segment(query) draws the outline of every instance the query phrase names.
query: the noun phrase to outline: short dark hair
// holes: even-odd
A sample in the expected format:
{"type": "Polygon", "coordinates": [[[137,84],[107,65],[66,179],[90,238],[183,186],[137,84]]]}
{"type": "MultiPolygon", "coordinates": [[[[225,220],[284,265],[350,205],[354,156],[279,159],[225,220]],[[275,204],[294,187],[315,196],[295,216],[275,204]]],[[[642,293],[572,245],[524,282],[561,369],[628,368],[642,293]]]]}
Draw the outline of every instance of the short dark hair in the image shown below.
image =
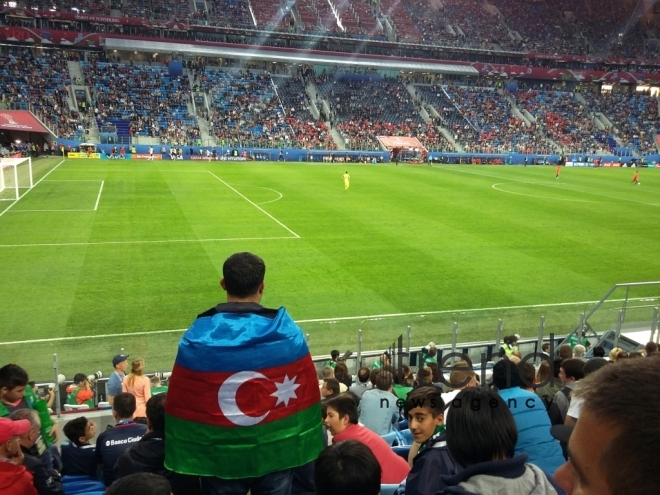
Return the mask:
{"type": "Polygon", "coordinates": [[[373,387],[375,387],[377,382],[378,376],[381,372],[381,368],[375,368],[370,371],[370,381],[373,387]]]}
{"type": "Polygon", "coordinates": [[[338,359],[339,355],[340,355],[340,351],[338,350],[332,350],[330,356],[331,354],[331,358],[334,360],[338,359]]]}
{"type": "Polygon", "coordinates": [[[364,366],[358,370],[357,377],[359,382],[361,383],[365,383],[369,381],[370,373],[370,371],[368,367],[364,366]]]}
{"type": "Polygon", "coordinates": [[[10,390],[18,387],[27,386],[28,382],[28,374],[23,368],[15,364],[8,364],[0,368],[0,388],[6,388],[10,390]]]}
{"type": "Polygon", "coordinates": [[[444,400],[442,398],[441,390],[437,387],[432,385],[419,387],[408,393],[405,402],[404,410],[406,417],[407,417],[410,410],[418,407],[424,407],[428,408],[432,415],[436,417],[441,414],[444,414],[445,406],[444,400]]]}
{"type": "Polygon", "coordinates": [[[647,355],[658,352],[658,344],[652,341],[649,341],[645,346],[645,348],[647,355]]]}
{"type": "Polygon", "coordinates": [[[232,254],[223,264],[223,277],[227,293],[239,297],[246,297],[255,294],[264,279],[266,269],[264,261],[260,257],[248,252],[232,254]]]}
{"type": "Polygon", "coordinates": [[[541,348],[543,352],[549,352],[550,348],[550,343],[546,343],[548,342],[542,344],[541,348]]]}
{"type": "Polygon", "coordinates": [[[494,365],[492,375],[493,384],[497,389],[502,390],[509,388],[520,387],[521,383],[520,372],[518,366],[508,359],[502,359],[494,365]]]}
{"type": "Polygon", "coordinates": [[[171,487],[169,481],[162,476],[156,474],[145,472],[140,472],[120,478],[107,488],[105,495],[171,495],[171,487]]]}
{"type": "Polygon", "coordinates": [[[523,374],[524,380],[520,386],[523,387],[531,387],[533,386],[536,374],[536,370],[534,366],[529,362],[525,362],[523,366],[523,374]]]}
{"type": "Polygon", "coordinates": [[[85,381],[87,377],[86,376],[84,373],[78,373],[74,376],[73,381],[73,383],[76,384],[80,383],[85,381]]]}
{"type": "Polygon", "coordinates": [[[596,357],[591,359],[584,365],[583,372],[585,377],[590,374],[598,370],[607,365],[611,364],[610,362],[603,358],[596,357]]]}
{"type": "Polygon", "coordinates": [[[568,378],[573,378],[576,380],[581,380],[584,376],[584,370],[585,362],[580,359],[568,359],[561,362],[561,367],[564,371],[565,376],[568,378]]]}
{"type": "Polygon", "coordinates": [[[113,409],[117,414],[120,418],[131,418],[135,412],[136,408],[136,400],[135,396],[129,393],[122,392],[118,394],[114,397],[113,409]]]}
{"type": "Polygon", "coordinates": [[[603,346],[595,346],[594,348],[593,346],[592,352],[594,357],[604,357],[605,355],[605,350],[603,346]]]}
{"type": "Polygon", "coordinates": [[[558,351],[558,355],[560,359],[564,360],[569,359],[571,359],[573,355],[573,351],[572,347],[568,344],[564,344],[559,347],[558,351]]]}
{"type": "Polygon", "coordinates": [[[391,372],[382,370],[377,376],[376,382],[374,385],[379,389],[384,391],[388,391],[392,387],[393,381],[393,377],[391,372]]]}
{"type": "Polygon", "coordinates": [[[518,436],[517,428],[511,412],[504,401],[494,390],[477,387],[469,387],[460,391],[450,404],[452,413],[447,416],[447,446],[451,454],[458,463],[464,467],[503,458],[508,459],[513,457],[518,436]]]}
{"type": "Polygon", "coordinates": [[[347,440],[329,446],[322,451],[315,462],[315,469],[314,476],[317,495],[379,495],[381,487],[381,466],[369,447],[355,440],[347,440]]]}
{"type": "Polygon", "coordinates": [[[79,446],[81,445],[79,438],[85,435],[85,431],[88,423],[88,419],[84,416],[75,418],[66,423],[63,428],[64,435],[69,439],[69,441],[79,446]]]}
{"type": "Polygon", "coordinates": [[[349,393],[343,393],[329,399],[325,403],[326,410],[329,406],[336,411],[341,419],[348,414],[350,424],[358,424],[358,414],[356,401],[349,393]]]}
{"type": "Polygon", "coordinates": [[[323,380],[325,384],[325,388],[330,391],[334,394],[339,394],[340,392],[340,386],[339,381],[335,378],[329,378],[323,380]]]}
{"type": "Polygon", "coordinates": [[[147,418],[151,427],[154,432],[164,433],[165,429],[165,405],[167,393],[162,393],[151,397],[146,404],[146,412],[147,418]]]}
{"type": "Polygon", "coordinates": [[[585,410],[593,415],[598,423],[607,429],[610,425],[620,432],[600,453],[599,461],[612,494],[625,493],[631,495],[641,495],[656,492],[660,482],[660,472],[654,466],[653,460],[660,456],[660,395],[651,392],[657,387],[657,378],[660,374],[660,358],[626,360],[605,366],[597,372],[585,377],[573,391],[574,396],[584,399],[583,415],[585,410]]]}
{"type": "Polygon", "coordinates": [[[467,386],[470,381],[477,376],[475,372],[469,367],[466,361],[460,361],[454,365],[449,375],[449,382],[452,388],[461,388],[467,386]]]}

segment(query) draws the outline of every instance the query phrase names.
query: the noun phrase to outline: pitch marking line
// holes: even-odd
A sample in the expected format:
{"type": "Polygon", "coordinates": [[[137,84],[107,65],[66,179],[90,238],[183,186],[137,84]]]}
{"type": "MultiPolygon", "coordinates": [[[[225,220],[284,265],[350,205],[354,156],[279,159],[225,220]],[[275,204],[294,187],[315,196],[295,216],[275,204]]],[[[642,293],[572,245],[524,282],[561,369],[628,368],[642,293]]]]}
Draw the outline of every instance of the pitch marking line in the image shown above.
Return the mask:
{"type": "Polygon", "coordinates": [[[54,209],[38,209],[30,210],[24,209],[26,210],[14,210],[8,213],[12,213],[14,214],[18,213],[33,212],[92,212],[96,210],[86,209],[64,209],[60,210],[54,209]]]}
{"type": "Polygon", "coordinates": [[[279,200],[283,197],[282,193],[278,191],[273,189],[260,186],[257,186],[245,184],[235,184],[233,185],[244,187],[249,187],[262,189],[274,192],[278,194],[280,196],[275,199],[272,200],[259,203],[257,204],[261,205],[270,203],[275,202],[279,200]]]}
{"type": "MultiPolygon", "coordinates": [[[[557,188],[561,190],[581,193],[599,196],[618,201],[624,201],[653,206],[660,206],[660,204],[643,202],[630,199],[614,197],[607,195],[594,192],[583,191],[565,187],[561,184],[555,184],[534,182],[521,180],[507,177],[503,177],[490,174],[485,174],[470,172],[462,169],[460,170],[450,168],[438,167],[434,167],[440,170],[455,172],[460,173],[464,173],[476,176],[497,178],[503,180],[512,181],[527,184],[538,185],[557,188]]],[[[506,193],[510,191],[502,191],[506,193]]]]}
{"type": "Polygon", "coordinates": [[[273,216],[258,205],[249,199],[233,187],[210,171],[207,172],[222,183],[255,207],[256,208],[273,220],[289,232],[296,238],[300,238],[301,237],[273,216]]]}
{"type": "MultiPolygon", "coordinates": [[[[182,243],[226,242],[224,241],[244,241],[267,240],[298,239],[301,237],[286,236],[281,237],[264,237],[242,238],[220,238],[198,239],[183,239],[161,240],[125,241],[112,241],[90,242],[54,243],[17,244],[11,245],[4,245],[0,244],[0,248],[44,247],[88,246],[103,245],[112,245],[151,244],[182,243]]],[[[87,211],[94,211],[92,210],[84,210],[87,211]]]]}
{"type": "Polygon", "coordinates": [[[494,189],[498,191],[512,194],[530,197],[541,199],[567,201],[589,203],[598,203],[602,204],[604,202],[574,199],[566,198],[557,198],[542,196],[528,194],[510,191],[505,190],[497,187],[507,183],[497,183],[490,186],[494,189]]]}
{"type": "Polygon", "coordinates": [[[98,209],[99,202],[101,197],[101,195],[104,185],[104,179],[103,181],[102,179],[100,188],[97,199],[95,204],[94,211],[97,211],[98,209]]]}
{"type": "MultiPolygon", "coordinates": [[[[341,317],[299,320],[295,320],[296,324],[311,323],[334,323],[339,321],[362,320],[377,320],[390,317],[434,315],[442,314],[514,309],[524,309],[569,306],[575,305],[594,304],[600,301],[581,301],[577,302],[556,303],[512,306],[505,306],[485,308],[479,308],[456,310],[448,310],[386,314],[362,316],[341,317]]],[[[122,333],[64,337],[28,340],[8,342],[0,342],[0,346],[69,341],[91,339],[110,338],[166,334],[181,332],[187,331],[187,328],[177,329],[134,332],[122,333]]],[[[628,301],[639,300],[656,300],[655,298],[643,297],[637,298],[628,298],[628,301]]],[[[612,302],[620,302],[626,299],[613,299],[612,302]]]]}
{"type": "Polygon", "coordinates": [[[31,189],[29,189],[21,195],[20,195],[18,199],[13,202],[6,208],[0,213],[0,217],[15,205],[19,201],[32,190],[51,173],[57,169],[61,164],[65,162],[65,160],[62,160],[53,168],[43,176],[40,180],[35,183],[31,189]]]}

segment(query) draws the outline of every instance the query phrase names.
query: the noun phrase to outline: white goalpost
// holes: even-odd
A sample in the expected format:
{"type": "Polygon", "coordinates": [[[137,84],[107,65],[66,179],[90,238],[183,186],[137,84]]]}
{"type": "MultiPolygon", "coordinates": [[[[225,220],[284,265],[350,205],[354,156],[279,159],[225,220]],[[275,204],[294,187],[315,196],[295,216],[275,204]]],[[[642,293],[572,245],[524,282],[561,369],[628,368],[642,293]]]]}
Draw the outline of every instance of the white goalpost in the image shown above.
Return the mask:
{"type": "Polygon", "coordinates": [[[0,158],[0,201],[7,200],[16,201],[26,192],[34,186],[32,168],[32,162],[30,157],[26,158],[0,158]]]}

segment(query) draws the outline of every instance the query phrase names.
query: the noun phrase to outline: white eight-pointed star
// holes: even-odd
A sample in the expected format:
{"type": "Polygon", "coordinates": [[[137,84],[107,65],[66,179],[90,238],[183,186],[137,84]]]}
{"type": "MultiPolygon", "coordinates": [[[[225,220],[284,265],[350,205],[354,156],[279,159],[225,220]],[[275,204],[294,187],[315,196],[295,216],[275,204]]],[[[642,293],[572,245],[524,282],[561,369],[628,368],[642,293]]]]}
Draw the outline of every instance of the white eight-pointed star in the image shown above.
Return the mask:
{"type": "Polygon", "coordinates": [[[288,406],[289,400],[293,398],[297,398],[295,391],[300,385],[295,383],[297,376],[295,376],[290,380],[286,374],[284,380],[282,383],[275,382],[277,389],[271,396],[277,397],[277,401],[275,407],[281,403],[285,403],[285,406],[288,406]]]}

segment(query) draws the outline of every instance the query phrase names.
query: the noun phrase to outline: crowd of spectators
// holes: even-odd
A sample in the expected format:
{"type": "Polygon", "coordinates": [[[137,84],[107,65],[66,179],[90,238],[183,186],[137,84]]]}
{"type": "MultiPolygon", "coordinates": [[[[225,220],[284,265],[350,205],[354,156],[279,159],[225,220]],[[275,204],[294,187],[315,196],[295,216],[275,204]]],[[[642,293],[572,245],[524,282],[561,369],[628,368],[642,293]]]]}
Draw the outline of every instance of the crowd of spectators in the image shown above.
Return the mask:
{"type": "Polygon", "coordinates": [[[629,93],[583,93],[582,95],[587,101],[589,108],[596,112],[601,112],[612,124],[613,128],[610,130],[614,136],[622,141],[623,145],[633,148],[641,154],[647,153],[655,150],[655,138],[660,122],[657,98],[646,94],[629,93]]]}
{"type": "Polygon", "coordinates": [[[189,114],[187,104],[190,99],[190,87],[187,77],[170,77],[167,67],[146,65],[136,66],[126,64],[91,61],[83,63],[83,70],[85,81],[92,95],[92,101],[90,107],[99,122],[104,122],[110,119],[122,119],[129,122],[129,134],[159,137],[164,144],[191,144],[200,137],[200,130],[195,117],[189,114]]]}
{"type": "Polygon", "coordinates": [[[518,91],[514,95],[517,105],[528,112],[535,118],[540,131],[559,145],[564,152],[579,152],[600,153],[607,144],[607,132],[599,129],[594,119],[593,110],[579,101],[573,93],[554,91],[518,91]]]}
{"type": "Polygon", "coordinates": [[[69,92],[67,88],[71,83],[68,69],[66,52],[56,51],[45,52],[36,58],[29,49],[15,49],[8,52],[0,52],[0,77],[1,101],[9,108],[20,110],[32,110],[54,132],[59,136],[71,138],[75,136],[82,137],[85,121],[76,109],[69,107],[69,92]]]}
{"type": "Polygon", "coordinates": [[[151,19],[172,22],[185,22],[190,23],[194,17],[189,0],[130,0],[122,3],[122,12],[124,17],[143,19],[151,19]]]}
{"type": "Polygon", "coordinates": [[[44,11],[55,10],[63,12],[67,12],[84,14],[103,15],[110,15],[111,11],[109,3],[90,0],[48,0],[47,2],[38,0],[28,0],[24,3],[26,8],[44,11]]]}

